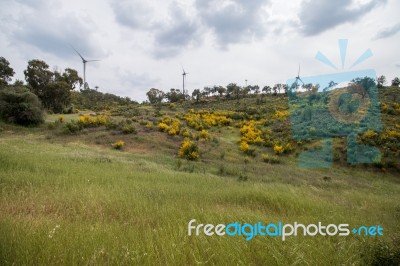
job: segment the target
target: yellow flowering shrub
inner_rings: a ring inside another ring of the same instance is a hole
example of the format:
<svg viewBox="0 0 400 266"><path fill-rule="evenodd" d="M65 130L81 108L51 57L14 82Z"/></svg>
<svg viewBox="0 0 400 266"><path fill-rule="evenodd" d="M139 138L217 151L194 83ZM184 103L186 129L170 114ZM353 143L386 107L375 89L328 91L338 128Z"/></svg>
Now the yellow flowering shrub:
<svg viewBox="0 0 400 266"><path fill-rule="evenodd" d="M202 130L200 133L200 138L205 140L209 140L211 136L210 135L208 131L206 130Z"/></svg>
<svg viewBox="0 0 400 266"><path fill-rule="evenodd" d="M385 112L383 113L387 112L388 108L388 105L385 103L381 103L381 108L382 112Z"/></svg>
<svg viewBox="0 0 400 266"><path fill-rule="evenodd" d="M226 112L216 112L212 113L208 111L203 110L196 112L192 109L185 115L185 117L184 118L188 126L197 130L200 131L204 129L207 129L213 126L226 126L230 125L234 121L226 116L230 113Z"/></svg>
<svg viewBox="0 0 400 266"><path fill-rule="evenodd" d="M274 119L280 120L284 120L288 118L290 116L290 112L288 111L282 111L276 110L273 116L271 117Z"/></svg>
<svg viewBox="0 0 400 266"><path fill-rule="evenodd" d="M378 134L371 130L367 130L363 135L362 138L365 139L370 139L377 136Z"/></svg>
<svg viewBox="0 0 400 266"><path fill-rule="evenodd" d="M241 142L245 142L249 144L262 144L264 141L261 136L262 133L261 130L257 129L256 126L256 122L252 120L251 120L246 123L243 124L240 129L240 132L242 136L241 138Z"/></svg>
<svg viewBox="0 0 400 266"><path fill-rule="evenodd" d="M398 132L394 130L386 130L385 133L388 137L393 138L400 138L400 132Z"/></svg>
<svg viewBox="0 0 400 266"><path fill-rule="evenodd" d="M118 141L113 144L112 145L113 148L119 150L121 150L125 144L125 142L121 140L119 141Z"/></svg>
<svg viewBox="0 0 400 266"><path fill-rule="evenodd" d="M181 132L182 136L185 138L190 138L191 136L191 135L190 131L186 128L184 128Z"/></svg>
<svg viewBox="0 0 400 266"><path fill-rule="evenodd" d="M400 103L393 103L393 107L397 113L400 113Z"/></svg>
<svg viewBox="0 0 400 266"><path fill-rule="evenodd" d="M159 130L163 132L167 131L168 127L168 125L164 123L163 124L162 122L158 124L158 126Z"/></svg>
<svg viewBox="0 0 400 266"><path fill-rule="evenodd" d="M87 115L80 116L78 122L82 127L94 127L106 125L110 118L108 117L110 116L100 115L93 116L85 114Z"/></svg>
<svg viewBox="0 0 400 266"><path fill-rule="evenodd" d="M178 155L180 158L184 158L188 160L197 160L200 156L199 157L199 152L198 145L190 140L186 138L185 138L182 143L178 153Z"/></svg>
<svg viewBox="0 0 400 266"><path fill-rule="evenodd" d="M273 148L274 152L277 154L282 154L284 151L284 147L280 145L276 144L275 144Z"/></svg>
<svg viewBox="0 0 400 266"><path fill-rule="evenodd" d="M250 151L249 150L250 146L249 145L247 142L243 141L241 141L240 144L240 150L244 152Z"/></svg>
<svg viewBox="0 0 400 266"><path fill-rule="evenodd" d="M169 127L168 134L171 135L179 135L181 124L179 120L175 118L174 117L171 121L171 123Z"/></svg>
<svg viewBox="0 0 400 266"><path fill-rule="evenodd" d="M165 132L166 132L170 135L178 135L180 131L181 125L181 124L180 120L176 118L164 117L161 119L160 119L158 127L160 131Z"/></svg>
<svg viewBox="0 0 400 266"><path fill-rule="evenodd" d="M58 119L59 122L62 123L65 121L64 118L64 116L59 116Z"/></svg>

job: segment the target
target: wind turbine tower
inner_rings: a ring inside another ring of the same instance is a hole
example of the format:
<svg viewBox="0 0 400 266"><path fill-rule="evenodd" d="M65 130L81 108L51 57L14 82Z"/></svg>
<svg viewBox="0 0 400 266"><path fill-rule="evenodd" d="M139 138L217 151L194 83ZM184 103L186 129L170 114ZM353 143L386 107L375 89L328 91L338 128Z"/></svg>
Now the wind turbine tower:
<svg viewBox="0 0 400 266"><path fill-rule="evenodd" d="M90 62L99 61L101 60L87 60L73 47L72 47L74 50L79 56L82 60L83 66L83 74L84 88L88 87L87 86L86 79L86 63Z"/></svg>
<svg viewBox="0 0 400 266"><path fill-rule="evenodd" d="M182 92L185 98L185 83L186 75L190 73L187 73L184 69L182 65L183 74L182 72L183 82L183 91Z"/></svg>

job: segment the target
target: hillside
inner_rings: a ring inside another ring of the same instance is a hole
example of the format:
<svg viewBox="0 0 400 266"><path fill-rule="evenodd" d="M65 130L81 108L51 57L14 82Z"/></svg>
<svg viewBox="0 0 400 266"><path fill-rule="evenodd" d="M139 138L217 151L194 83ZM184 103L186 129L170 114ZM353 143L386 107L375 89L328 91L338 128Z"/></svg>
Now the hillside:
<svg viewBox="0 0 400 266"><path fill-rule="evenodd" d="M0 123L0 236L0 260L4 265L21 264L86 264L91 265L172 264L176 265L215 264L275 265L290 264L334 265L395 263L399 261L400 178L399 173L400 107L398 103L398 88L384 88L379 91L382 126L382 132L366 131L359 136L358 142L373 144L381 150L382 160L373 164L352 165L347 163L345 137L333 139L333 166L326 169L309 169L299 167L297 158L302 152L318 148L322 145L308 128L309 138L300 141L292 139L289 100L281 95L253 95L239 100L219 100L216 96L197 102L165 103L159 106L133 104L108 109L97 113L90 110L77 110L76 114L48 115L44 124L33 129ZM287 238L284 242L280 238L257 236L248 242L244 236L226 237L188 236L188 222L194 218L198 223L249 223L266 222L339 224L348 222L352 227L381 225L384 229L384 237L374 237L351 235L347 237L300 236Z"/></svg>

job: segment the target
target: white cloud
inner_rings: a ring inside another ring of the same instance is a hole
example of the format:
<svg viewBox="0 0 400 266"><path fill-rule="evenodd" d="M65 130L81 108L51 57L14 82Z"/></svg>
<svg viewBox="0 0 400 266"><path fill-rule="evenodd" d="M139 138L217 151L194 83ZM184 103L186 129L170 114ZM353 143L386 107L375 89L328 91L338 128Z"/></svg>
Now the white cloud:
<svg viewBox="0 0 400 266"><path fill-rule="evenodd" d="M397 47L400 42L398 31L398 13L400 2L392 0L379 1L375 0L344 0L334 1L311 0L303 1L255 0L251 1L237 0L150 0L146 1L132 0L86 0L55 1L33 0L0 1L0 55L8 59L15 70L17 78L23 79L23 71L29 59L38 58L46 61L51 66L76 68L82 75L82 63L68 44L75 46L85 57L103 60L87 67L87 80L91 86L98 85L102 90L127 96L140 101L146 99L145 92L152 87L167 90L182 87L181 64L188 70L187 88L191 91L204 86L223 85L233 82L243 85L246 78L250 84L269 85L282 82L296 74L300 62L303 75L313 75L332 71L314 59L315 53L320 49L336 64L341 65L337 44L338 38L349 38L348 62L354 61L359 54L370 47L375 55L362 66L373 68L390 79L398 74L398 60L400 53Z"/></svg>

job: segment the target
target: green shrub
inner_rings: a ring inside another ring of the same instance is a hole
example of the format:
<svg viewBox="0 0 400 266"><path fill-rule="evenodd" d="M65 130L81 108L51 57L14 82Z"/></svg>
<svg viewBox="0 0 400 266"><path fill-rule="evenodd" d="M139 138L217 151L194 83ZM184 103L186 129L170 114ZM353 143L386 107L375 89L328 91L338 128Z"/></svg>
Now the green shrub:
<svg viewBox="0 0 400 266"><path fill-rule="evenodd" d="M67 133L76 133L80 131L81 129L81 128L77 122L73 121L69 122L65 124L65 129Z"/></svg>
<svg viewBox="0 0 400 266"><path fill-rule="evenodd" d="M261 157L264 162L274 164L280 163L280 160L278 156L270 155L266 154L262 154Z"/></svg>
<svg viewBox="0 0 400 266"><path fill-rule="evenodd" d="M118 125L114 120L110 119L106 122L105 126L107 130L114 130L118 128Z"/></svg>
<svg viewBox="0 0 400 266"><path fill-rule="evenodd" d="M44 115L41 103L36 95L30 92L27 88L21 87L9 87L0 91L0 116L4 121L26 126L31 125L37 125L44 122Z"/></svg>
<svg viewBox="0 0 400 266"><path fill-rule="evenodd" d="M367 266L368 265L400 265L400 240L399 235L394 235L390 241L378 240L374 243L369 245L366 245L363 250L362 254L361 254Z"/></svg>
<svg viewBox="0 0 400 266"><path fill-rule="evenodd" d="M132 134L130 133L136 134L137 132L136 127L133 125L127 125L123 126L122 130L123 134Z"/></svg>

